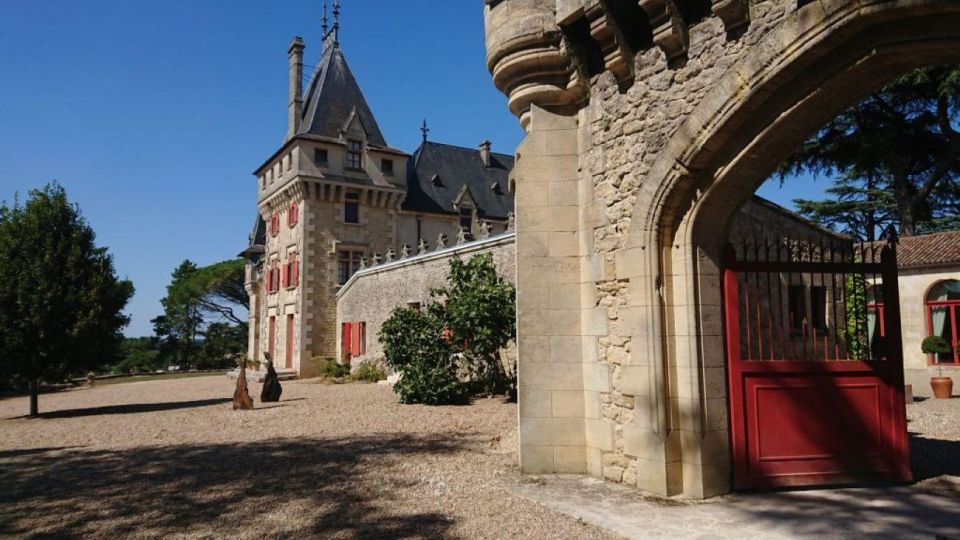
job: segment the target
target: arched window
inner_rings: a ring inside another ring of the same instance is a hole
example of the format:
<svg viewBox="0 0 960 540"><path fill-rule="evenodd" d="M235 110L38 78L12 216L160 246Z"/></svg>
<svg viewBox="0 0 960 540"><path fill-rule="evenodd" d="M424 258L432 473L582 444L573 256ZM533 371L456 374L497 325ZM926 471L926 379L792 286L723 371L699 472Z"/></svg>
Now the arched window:
<svg viewBox="0 0 960 540"><path fill-rule="evenodd" d="M943 337L950 345L951 351L947 353L931 354L929 362L939 364L960 364L960 352L958 352L958 333L958 322L960 322L960 280L951 279L940 282L931 289L926 298L926 307L929 335L937 335Z"/></svg>

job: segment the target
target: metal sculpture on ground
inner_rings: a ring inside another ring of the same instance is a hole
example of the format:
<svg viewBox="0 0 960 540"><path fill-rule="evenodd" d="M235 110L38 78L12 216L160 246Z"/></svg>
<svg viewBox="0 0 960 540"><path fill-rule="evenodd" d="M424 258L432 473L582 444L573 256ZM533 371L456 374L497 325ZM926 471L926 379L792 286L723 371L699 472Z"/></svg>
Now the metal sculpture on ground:
<svg viewBox="0 0 960 540"><path fill-rule="evenodd" d="M282 388L272 361L270 357L269 353L263 353L266 359L267 371L263 384L261 394L261 402L265 403L270 402L279 402L282 392Z"/></svg>

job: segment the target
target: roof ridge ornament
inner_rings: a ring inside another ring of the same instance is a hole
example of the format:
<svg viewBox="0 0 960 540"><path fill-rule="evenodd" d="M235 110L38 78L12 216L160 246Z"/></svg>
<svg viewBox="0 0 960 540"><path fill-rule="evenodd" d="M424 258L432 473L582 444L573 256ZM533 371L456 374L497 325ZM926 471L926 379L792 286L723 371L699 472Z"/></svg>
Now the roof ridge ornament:
<svg viewBox="0 0 960 540"><path fill-rule="evenodd" d="M332 15L333 13L333 24L328 31L327 22L327 11L326 0L324 0L323 5L322 30L322 46L324 51L335 47L339 47L339 30L340 0L333 0Z"/></svg>
<svg viewBox="0 0 960 540"><path fill-rule="evenodd" d="M426 119L424 117L420 130L422 134L422 140L424 143L427 142L429 130Z"/></svg>

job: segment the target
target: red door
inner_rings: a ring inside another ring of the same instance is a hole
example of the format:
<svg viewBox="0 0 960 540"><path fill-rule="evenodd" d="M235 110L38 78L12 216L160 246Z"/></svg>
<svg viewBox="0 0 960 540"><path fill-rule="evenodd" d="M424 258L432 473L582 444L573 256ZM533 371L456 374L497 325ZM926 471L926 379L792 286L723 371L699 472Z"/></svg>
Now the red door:
<svg viewBox="0 0 960 540"><path fill-rule="evenodd" d="M293 368L294 338L294 315L287 315L286 336L285 362L285 366L288 370Z"/></svg>
<svg viewBox="0 0 960 540"><path fill-rule="evenodd" d="M790 241L769 243L764 238L751 245L728 248L724 278L724 299L734 484L738 488L823 485L868 480L905 481L911 480L903 389L903 375L895 249L871 247ZM877 310L867 310L866 289L875 283L883 283L886 321L877 320Z"/></svg>
<svg viewBox="0 0 960 540"><path fill-rule="evenodd" d="M275 362L276 358L275 357L276 328L276 317L272 316L269 318L268 329L268 351L271 361Z"/></svg>

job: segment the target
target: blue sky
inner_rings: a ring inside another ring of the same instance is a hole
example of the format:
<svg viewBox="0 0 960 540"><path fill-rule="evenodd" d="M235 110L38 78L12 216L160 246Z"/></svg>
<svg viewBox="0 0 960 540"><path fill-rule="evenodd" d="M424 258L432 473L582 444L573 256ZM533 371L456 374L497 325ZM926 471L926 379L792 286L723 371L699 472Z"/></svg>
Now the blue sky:
<svg viewBox="0 0 960 540"><path fill-rule="evenodd" d="M321 0L270 2L259 0L0 0L0 201L54 179L60 182L97 232L99 244L109 247L119 273L134 281L137 293L127 308L133 319L126 335L149 335L172 269L186 257L202 265L232 257L244 247L255 215L255 183L251 171L279 147L285 133L287 93L287 46L294 35L303 36L307 44L305 63L313 65L319 55ZM428 119L433 140L473 147L484 139L492 139L495 151L512 153L523 134L491 80L484 63L482 8L481 0L343 0L341 45L389 144L411 152L417 147L421 119ZM826 184L805 182L765 185L760 194L788 206L793 197L815 195Z"/></svg>

